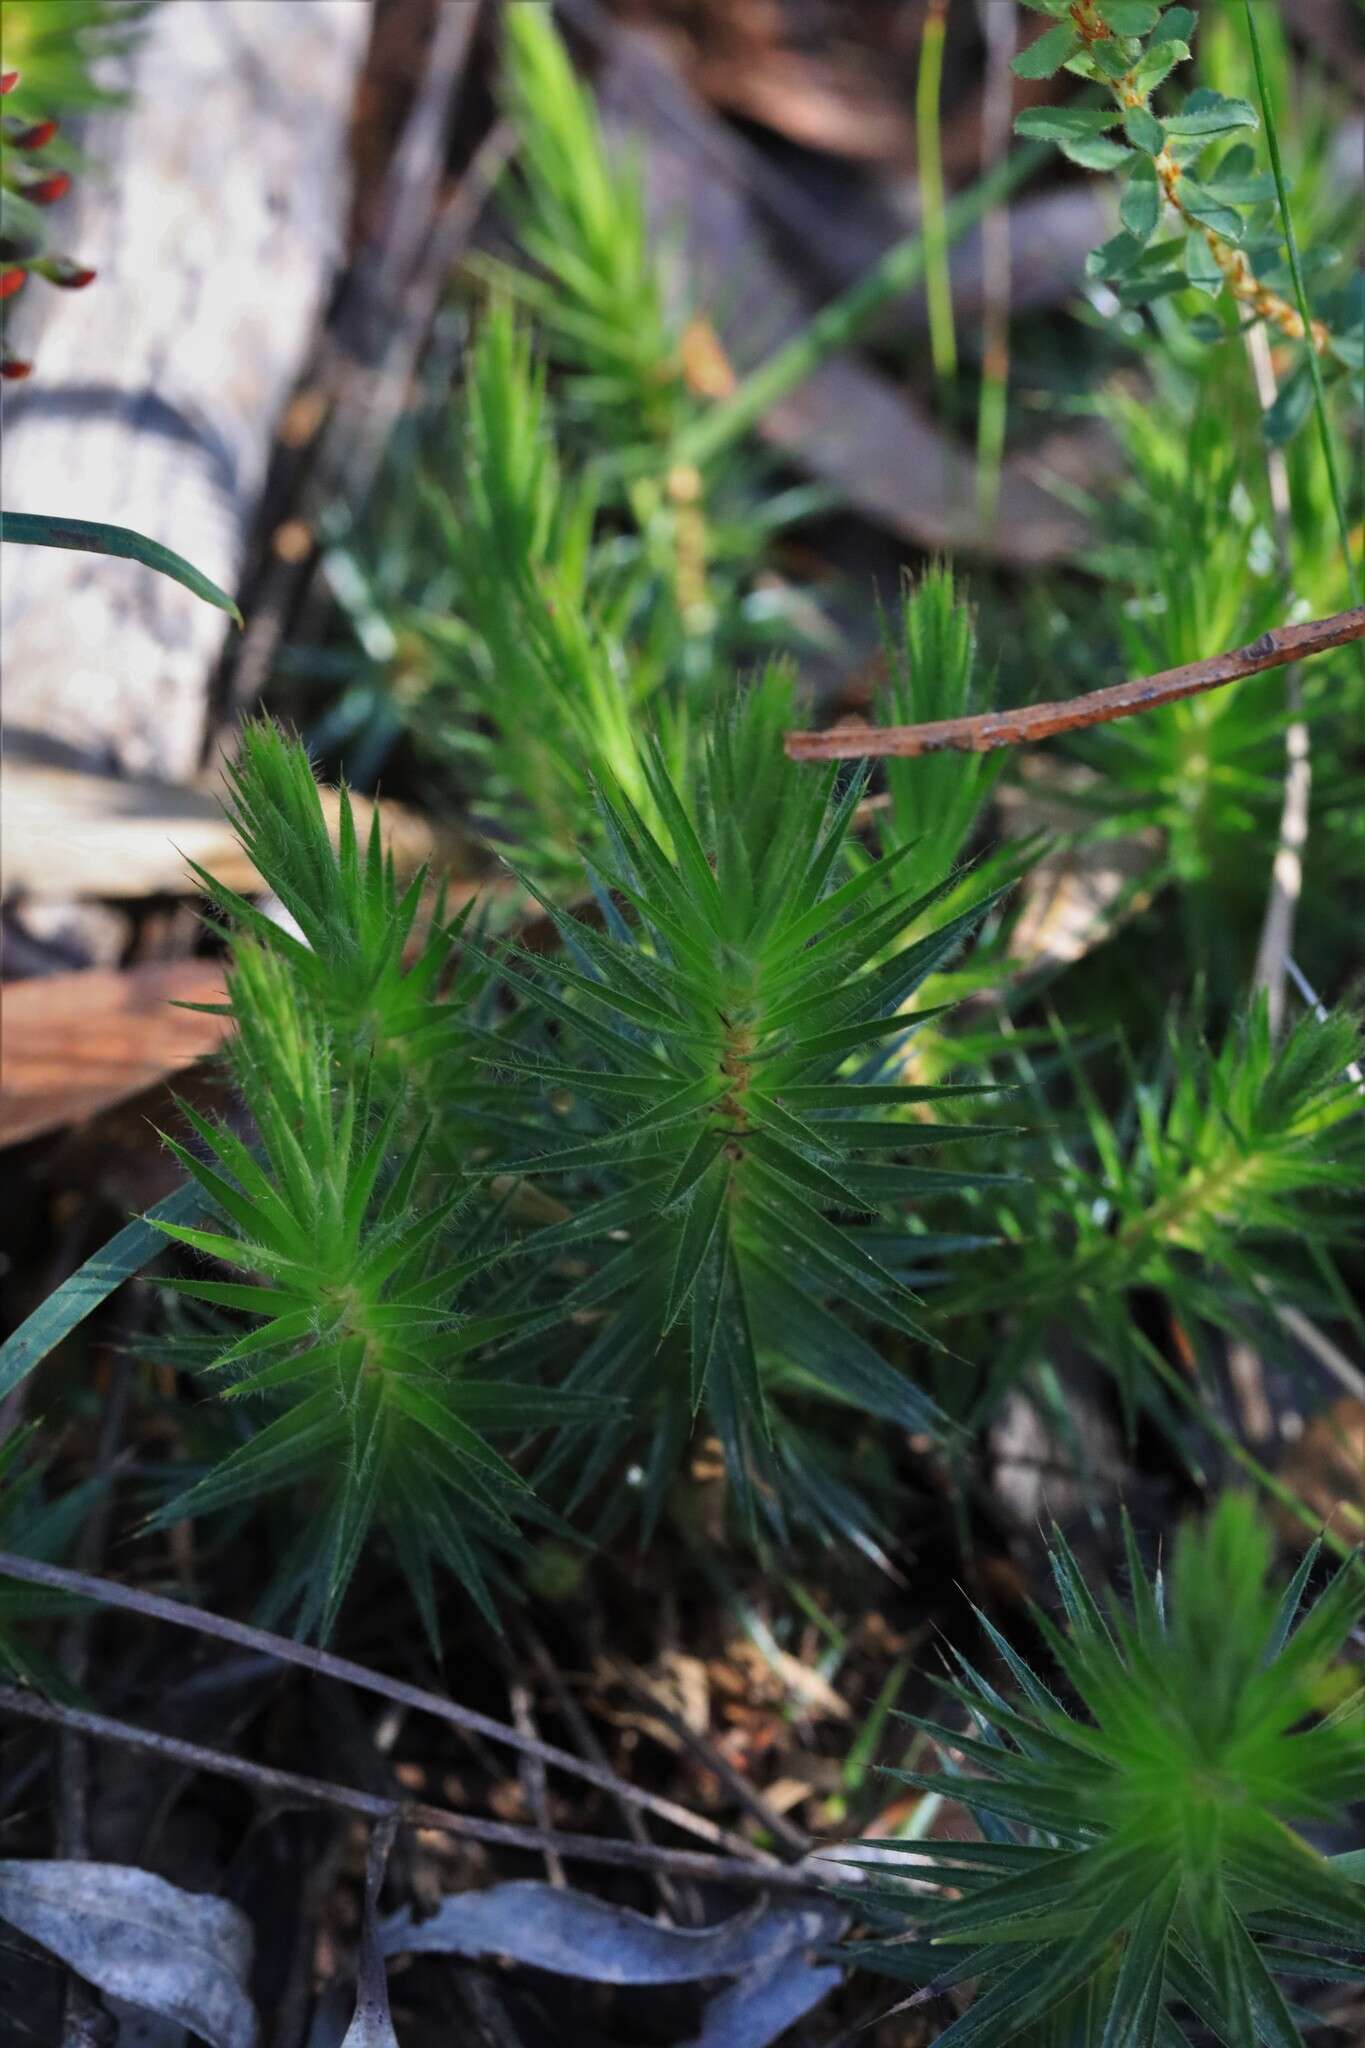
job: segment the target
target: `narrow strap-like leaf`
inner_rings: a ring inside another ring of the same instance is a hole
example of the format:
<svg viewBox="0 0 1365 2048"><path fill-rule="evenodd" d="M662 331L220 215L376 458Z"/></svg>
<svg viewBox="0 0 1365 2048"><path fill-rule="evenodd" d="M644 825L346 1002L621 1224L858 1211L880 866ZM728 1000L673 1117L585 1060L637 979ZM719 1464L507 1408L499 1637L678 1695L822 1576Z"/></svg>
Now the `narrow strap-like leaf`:
<svg viewBox="0 0 1365 2048"><path fill-rule="evenodd" d="M135 560L175 581L206 602L227 613L240 628L244 623L236 603L223 590L178 553L131 529L83 519L7 512L0 516L0 540L115 556Z"/></svg>
<svg viewBox="0 0 1365 2048"><path fill-rule="evenodd" d="M165 1248L166 1238L157 1223L179 1225L209 1212L210 1205L199 1187L187 1182L148 1211L146 1217L134 1219L55 1290L0 1347L0 1399L7 1395L75 1328L125 1280L140 1271Z"/></svg>

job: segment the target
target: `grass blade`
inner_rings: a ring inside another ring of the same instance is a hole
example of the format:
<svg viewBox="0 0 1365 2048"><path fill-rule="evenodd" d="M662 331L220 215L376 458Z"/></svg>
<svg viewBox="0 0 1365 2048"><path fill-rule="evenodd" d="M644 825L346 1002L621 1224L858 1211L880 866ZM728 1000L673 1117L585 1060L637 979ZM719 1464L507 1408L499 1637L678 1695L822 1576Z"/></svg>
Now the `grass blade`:
<svg viewBox="0 0 1365 2048"><path fill-rule="evenodd" d="M210 1206L198 1186L187 1182L119 1232L41 1303L0 1348L0 1400L9 1394L90 1312L167 1247L165 1234L155 1226L160 1222L179 1226L204 1215Z"/></svg>
<svg viewBox="0 0 1365 2048"><path fill-rule="evenodd" d="M769 408L807 378L830 355L853 341L880 307L923 279L928 255L924 238L915 236L895 244L867 275L815 315L803 330L741 381L732 395L709 409L680 437L675 458L700 466L750 430ZM1000 204L1047 156L1047 144L1026 144L944 210L942 233L948 245L967 231L990 209Z"/></svg>
<svg viewBox="0 0 1365 2048"><path fill-rule="evenodd" d="M1304 327L1317 422L1342 549L1350 594L1355 605L1362 604L1362 583L1353 557L1344 497L1328 415L1321 366L1313 339L1313 321L1289 200L1272 99L1265 68L1264 56L1251 0L1244 0L1247 28L1291 274L1298 308Z"/></svg>
<svg viewBox="0 0 1365 2048"><path fill-rule="evenodd" d="M0 540L107 555L137 561L184 586L202 600L227 613L240 628L244 624L238 606L221 588L175 551L129 528L75 518L7 512L0 516Z"/></svg>

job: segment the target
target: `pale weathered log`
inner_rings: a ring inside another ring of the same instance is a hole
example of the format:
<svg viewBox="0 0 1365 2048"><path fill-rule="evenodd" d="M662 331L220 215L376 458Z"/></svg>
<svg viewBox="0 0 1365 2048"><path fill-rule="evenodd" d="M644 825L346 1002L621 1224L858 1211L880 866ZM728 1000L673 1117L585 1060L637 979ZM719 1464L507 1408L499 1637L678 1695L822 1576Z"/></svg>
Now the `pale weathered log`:
<svg viewBox="0 0 1365 2048"><path fill-rule="evenodd" d="M221 776L211 771L194 784L178 784L140 775L106 776L75 765L64 750L19 728L10 728L0 769L0 867L7 897L22 898L26 908L54 899L106 898L128 901L151 895L192 895L199 890L188 863L195 861L226 886L253 895L265 886L223 812ZM473 865L469 843L454 830L437 831L415 811L387 800L381 808L384 842L403 881L425 864L460 879ZM367 836L376 807L370 799L354 794L350 801L360 835ZM325 817L335 840L341 812L338 792L326 788L320 794Z"/></svg>
<svg viewBox="0 0 1365 2048"><path fill-rule="evenodd" d="M348 201L345 150L354 90L370 32L370 0L162 0L130 62L133 106L92 118L80 137L93 166L55 217L61 242L100 274L80 298L52 293L28 349L37 364L31 381L6 397L1 491L7 509L89 517L136 528L176 548L228 590L237 584L278 418L337 267ZM7 544L0 554L5 719L67 743L94 767L179 781L193 777L205 751L207 687L229 626L222 615L137 564Z"/></svg>

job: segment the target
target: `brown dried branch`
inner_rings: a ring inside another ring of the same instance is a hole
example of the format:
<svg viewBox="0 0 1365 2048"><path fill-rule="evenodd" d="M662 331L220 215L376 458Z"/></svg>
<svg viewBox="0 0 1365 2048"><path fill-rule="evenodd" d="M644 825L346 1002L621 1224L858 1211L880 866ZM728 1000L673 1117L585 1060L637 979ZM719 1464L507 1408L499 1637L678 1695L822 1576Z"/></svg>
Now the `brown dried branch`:
<svg viewBox="0 0 1365 2048"><path fill-rule="evenodd" d="M823 731L797 731L786 735L786 753L794 760L821 760L918 756L947 749L974 752L1030 743L1156 708L1365 638L1365 607L1356 607L1326 618L1268 631L1252 644L1223 654L1063 700L929 723L901 726L835 726Z"/></svg>
<svg viewBox="0 0 1365 2048"><path fill-rule="evenodd" d="M681 1829L745 1859L763 1872L778 1873L784 1866L755 1845L671 1800L636 1787L612 1772L444 1697L300 1642L196 1608L192 1605L12 1553L0 1552L0 1576L57 1589L256 1651L436 1717L464 1731L504 1745L594 1785L616 1799L624 1799ZM541 1846L531 1830L532 1847Z"/></svg>
<svg viewBox="0 0 1365 2048"><path fill-rule="evenodd" d="M529 1623L522 1622L521 1634L529 1655L546 1682L582 1753L602 1769L610 1769L606 1754L591 1724L545 1644ZM665 1872L655 1873L654 1880L662 1909L677 1925L686 1924L687 1916L683 1896ZM616 1803L623 1823L634 1841L648 1846L651 1839L642 1816L634 1806L618 1797Z"/></svg>
<svg viewBox="0 0 1365 2048"><path fill-rule="evenodd" d="M283 1806L322 1806L382 1824L405 1825L541 1854L549 1851L600 1864L671 1873L723 1885L755 1889L808 1892L820 1889L819 1875L737 1858L515 1825L463 1814L421 1802L396 1800L238 1757L9 1686L0 1686L0 1712L42 1722L84 1737L115 1743L174 1765L234 1779ZM840 1866L839 1876L851 1879L857 1874Z"/></svg>

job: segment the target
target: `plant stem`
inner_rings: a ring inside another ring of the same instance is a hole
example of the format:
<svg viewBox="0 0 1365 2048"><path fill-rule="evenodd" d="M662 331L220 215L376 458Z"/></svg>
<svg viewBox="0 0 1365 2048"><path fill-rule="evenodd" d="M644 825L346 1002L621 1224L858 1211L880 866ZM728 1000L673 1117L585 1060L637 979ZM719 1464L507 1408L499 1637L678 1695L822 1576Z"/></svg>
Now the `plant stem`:
<svg viewBox="0 0 1365 2048"><path fill-rule="evenodd" d="M984 217L982 231L984 310L982 328L983 352L977 435L977 508L983 532L991 532L997 516L1008 403L1011 283L1011 235L1008 209L996 206ZM1002 6L991 0L979 0L979 10L987 40L987 74L983 111L982 163L985 172L1007 152L1013 99L1011 64L1018 39L1014 0Z"/></svg>
<svg viewBox="0 0 1365 2048"><path fill-rule="evenodd" d="M1342 547L1349 593L1357 606L1363 602L1361 580L1352 556L1345 502L1327 410L1326 396L1316 339L1291 210L1261 42L1251 0L1244 0L1247 28L1295 294L1304 331L1315 337L1308 353L1318 427Z"/></svg>
<svg viewBox="0 0 1365 2048"><path fill-rule="evenodd" d="M1329 340L1328 329L1308 315L1305 299L1296 307L1258 280L1242 250L1189 214L1180 196L1182 169L1165 147L1153 162L1165 198L1191 232L1202 234L1234 298L1250 305L1258 315L1275 325L1291 340L1309 339L1313 354L1325 353ZM1071 19L1088 47L1095 42L1113 40L1112 32L1095 11L1094 0L1072 0ZM1115 100L1126 112L1136 109L1150 110L1150 94L1138 89L1131 71L1120 78L1106 81Z"/></svg>
<svg viewBox="0 0 1365 2048"><path fill-rule="evenodd" d="M923 31L916 91L916 129L922 227L925 246L926 286L932 356L936 375L945 383L956 376L957 356L945 222L945 200L941 144L940 106L947 0L930 0Z"/></svg>
<svg viewBox="0 0 1365 2048"><path fill-rule="evenodd" d="M1286 704L1292 715L1285 736L1286 761L1280 823L1270 887L1252 978L1253 990L1265 990L1271 1034L1277 1038L1284 1027L1287 963L1292 947L1296 911L1302 888L1303 851L1307 842L1312 771L1309 728L1302 714L1302 691L1296 668L1289 667L1285 677ZM1292 584L1290 534L1292 507L1287 464L1283 447L1266 445L1265 454L1279 565L1287 594ZM1253 325L1246 334L1246 345L1258 401L1263 414L1273 406L1278 391L1269 342L1263 325Z"/></svg>
<svg viewBox="0 0 1365 2048"><path fill-rule="evenodd" d="M895 244L864 277L815 314L803 330L740 381L733 395L700 416L680 435L673 459L701 466L752 428L766 411L809 377L826 358L851 342L882 307L920 281L925 274L926 252L924 237L916 235ZM943 223L946 239L951 244L1003 200L1050 154L1047 143L1032 143L1015 150L994 172L945 207Z"/></svg>

